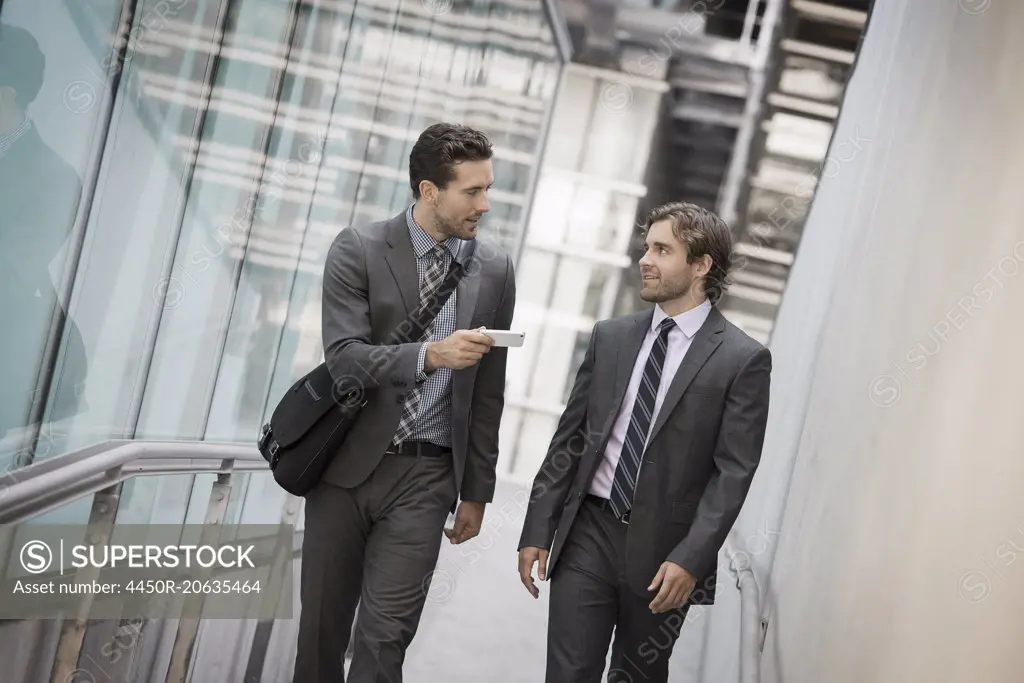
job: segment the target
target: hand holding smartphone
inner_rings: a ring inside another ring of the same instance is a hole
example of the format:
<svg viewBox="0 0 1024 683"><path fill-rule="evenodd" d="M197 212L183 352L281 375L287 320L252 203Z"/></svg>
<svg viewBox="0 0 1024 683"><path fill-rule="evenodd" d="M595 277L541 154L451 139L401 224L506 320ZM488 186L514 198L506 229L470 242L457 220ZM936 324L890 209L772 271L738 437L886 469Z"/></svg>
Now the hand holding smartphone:
<svg viewBox="0 0 1024 683"><path fill-rule="evenodd" d="M479 330L481 333L490 337L494 340L494 346L501 347L522 347L525 337L525 332L521 332L506 330L495 330L484 328Z"/></svg>

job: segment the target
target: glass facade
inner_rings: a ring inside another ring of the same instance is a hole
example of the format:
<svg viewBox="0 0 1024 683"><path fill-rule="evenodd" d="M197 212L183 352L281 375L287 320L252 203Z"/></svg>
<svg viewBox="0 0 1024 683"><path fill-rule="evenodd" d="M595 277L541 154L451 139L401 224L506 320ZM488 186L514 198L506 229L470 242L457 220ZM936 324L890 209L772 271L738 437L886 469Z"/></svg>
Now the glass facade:
<svg viewBox="0 0 1024 683"><path fill-rule="evenodd" d="M499 468L502 475L520 483L533 478L543 459L572 386L596 320L614 316L621 282L637 277L636 264L626 253L636 225L639 202L647 194L646 175L653 136L666 84L571 63L562 74L548 142L517 273L517 304L513 326L527 333L523 349L509 355L505 413L502 426Z"/></svg>
<svg viewBox="0 0 1024 683"><path fill-rule="evenodd" d="M0 257L14 284L4 284L0 396L0 468L12 468L111 438L253 442L274 400L297 377L321 361L320 286L325 252L338 231L349 225L388 218L412 202L407 167L410 148L423 127L445 119L484 129L495 145L493 209L482 229L497 234L514 254L520 247L561 64L542 3L522 0L310 0L283 2L247 0L4 0L2 73L10 73L9 52L24 66L43 59L32 98L32 74L20 69L18 83L0 82L0 151L5 149L11 122L27 120L29 129L0 154ZM188 512L188 491L204 477L181 476L129 482L118 521L181 521ZM261 484L250 495L264 501L279 489Z"/></svg>

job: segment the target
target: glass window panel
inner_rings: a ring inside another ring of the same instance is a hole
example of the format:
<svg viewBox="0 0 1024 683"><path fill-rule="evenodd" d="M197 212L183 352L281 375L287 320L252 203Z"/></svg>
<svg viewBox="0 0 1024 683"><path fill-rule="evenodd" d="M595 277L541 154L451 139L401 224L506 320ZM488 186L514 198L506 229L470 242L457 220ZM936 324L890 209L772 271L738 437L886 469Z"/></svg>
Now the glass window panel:
<svg viewBox="0 0 1024 683"><path fill-rule="evenodd" d="M270 218L281 218L281 205L268 185L283 169L274 159L264 160L264 145L274 142L267 122L275 109L272 95L280 86L283 62L279 57L285 54L291 6L279 5L275 19L274 48L264 48L279 59L267 60L272 66L256 65L233 51L222 57L200 144L200 152L184 214L172 271L177 278L189 280L195 293L182 295L179 301L165 301L159 318L160 334L156 342L137 431L140 438L201 438L205 432L209 408L223 361L227 374L235 370L223 347L239 285L244 250L249 241L251 224L269 210ZM245 25L249 14L264 12L263 0L244 0L231 7L237 23ZM252 39L230 27L224 42L241 50L250 46ZM227 154L238 159L227 173L219 167ZM245 109L235 108L235 101L250 101Z"/></svg>
<svg viewBox="0 0 1024 683"><path fill-rule="evenodd" d="M544 359L544 362L535 364L533 368L530 389L530 397L548 401L563 395L565 379L575 342L576 330L552 325L550 318L539 341L538 357Z"/></svg>
<svg viewBox="0 0 1024 683"><path fill-rule="evenodd" d="M569 361L564 390L562 394L562 402L567 403L571 394L573 386L579 369L585 357L587 348L590 342L592 331L583 332L577 333L573 350Z"/></svg>
<svg viewBox="0 0 1024 683"><path fill-rule="evenodd" d="M529 395L529 384L532 371L540 360L538 355L545 326L543 317L531 316L529 308L520 309L518 304L511 329L520 330L525 333L524 345L508 355L506 374L506 396L511 396L523 398Z"/></svg>
<svg viewBox="0 0 1024 683"><path fill-rule="evenodd" d="M0 15L0 72L18 98L0 105L0 119L24 131L0 156L0 269L5 274L0 296L0 319L4 320L0 345L0 471L26 464L33 457L50 457L64 449L67 424L89 409L84 394L88 377L88 353L78 312L66 295L65 279L73 277L80 234L73 231L92 155L91 144L102 118L106 100L105 81L110 64L103 62L111 52L110 35L116 25L120 7L100 5L89 9L88 19L99 31L85 33L68 7L50 8L28 0L7 0ZM52 369L51 392L37 391L38 382ZM47 353L50 341L56 354Z"/></svg>
<svg viewBox="0 0 1024 683"><path fill-rule="evenodd" d="M605 317L607 312L603 310L604 302L611 296L610 292L614 283L615 267L601 264L593 267L587 284L581 312L582 315L595 320Z"/></svg>
<svg viewBox="0 0 1024 683"><path fill-rule="evenodd" d="M607 205L609 201L609 192L603 189L577 183L572 199L565 241L566 245L578 246L591 250L600 249L607 241L602 234L602 228L606 227Z"/></svg>
<svg viewBox="0 0 1024 683"><path fill-rule="evenodd" d="M580 170L589 174L630 182L641 182L647 163L648 149L646 144L657 118L661 94L638 86L626 87L611 81L599 81L596 97L591 109L593 113L591 121L590 142L585 146ZM600 145L592 144L599 139Z"/></svg>
<svg viewBox="0 0 1024 683"><path fill-rule="evenodd" d="M535 194L531 212L531 221L539 225L543 225L544 229L532 229L527 234L528 244L559 246L565 241L565 232L568 226L570 211L573 204L575 186L572 181L553 173L542 173Z"/></svg>
<svg viewBox="0 0 1024 683"><path fill-rule="evenodd" d="M81 362L91 378L103 377L103 381L86 381L79 396L81 408L66 425L68 436L61 450L109 436L123 436L126 421L131 422L131 404L155 307L152 293L162 275L161 259L173 234L176 199L182 174L182 148L195 121L192 90L177 83L177 74L192 73L204 54L203 48L192 50L186 59L162 48L189 33L189 25L203 20L209 3L198 2L179 8L173 21L140 31L137 23L126 60L108 44L95 42L95 21L114 34L117 13L107 17L95 13L99 6L85 7L79 13L47 12L41 35L51 36L48 63L56 72L67 66L69 73L56 73L62 91L76 83L67 106L46 107L47 114L67 117L58 123L64 136L81 136L84 141L102 139L92 125L98 124L109 94L102 78L123 70L115 127L109 132L88 229L84 234L80 261L75 265L75 292L69 310L78 331L65 327L65 363L73 356L75 334L80 337ZM54 418L62 414L59 388L51 383L48 410ZM141 2L135 18L145 18L153 3ZM17 3L7 2L4 7L4 18ZM146 105L153 100L164 101L164 106Z"/></svg>
<svg viewBox="0 0 1024 683"><path fill-rule="evenodd" d="M547 306L551 295L551 286L556 264L557 255L544 252L534 249L526 249L520 262L516 267L517 273L517 310L521 303L543 307Z"/></svg>
<svg viewBox="0 0 1024 683"><path fill-rule="evenodd" d="M195 522L200 524L205 514L209 495L216 474L196 475L180 474L149 477L138 477L126 481L122 488L115 520L116 524L181 524L185 522L193 492L199 480L203 480L206 492L205 497L200 496L196 498L196 503L201 509Z"/></svg>
<svg viewBox="0 0 1024 683"><path fill-rule="evenodd" d="M307 285L296 287L296 271L301 261L308 262L310 249L320 261L327 252L322 238L309 228L317 180L329 183L334 174L323 165L327 134L326 125L335 90L326 73L319 77L309 70L306 77L293 80L280 114L272 131L272 152L260 191L261 199L252 217L252 231L248 241L236 249L237 257L245 256L220 366L205 437L214 440L246 440L259 431L275 369L272 359L280 355L286 337L281 334L282 310L286 317L290 299L298 292L300 311L308 291ZM321 32L324 16L312 16L297 25L295 40L307 43L326 44ZM333 43L325 57L340 64L344 44ZM329 214L339 210L338 200L324 208ZM298 59L311 59L310 53L303 53ZM311 117L318 122L314 125L306 123Z"/></svg>
<svg viewBox="0 0 1024 683"><path fill-rule="evenodd" d="M560 258L558 268L554 281L550 305L551 311L556 314L562 313L572 316L580 315L584 309L589 284L595 272L601 266L590 261L574 258Z"/></svg>
<svg viewBox="0 0 1024 683"><path fill-rule="evenodd" d="M518 243L533 166L522 157L537 158L545 111L552 101L558 68L540 7L527 9L491 2L461 3L424 23L421 3L269 3L263 0L232 1L225 25L218 25L221 0L196 0L178 5L165 23L142 22L165 12L161 0L139 0L128 59L110 49L122 3L111 0L92 0L46 13L29 0L5 0L2 20L26 25L36 33L48 63L42 91L29 113L44 142L83 180L93 157L99 169L96 186L63 194L51 183L45 208L63 215L53 223L56 249L40 246L54 293L67 277L69 320L56 346L54 376L34 397L46 410L37 453L42 458L111 437L236 440L248 442L287 384L321 360L320 282L326 250L343 225L389 217L409 203L408 152L421 129L437 120L460 120L486 130L498 148L494 162L498 195L487 224L510 250ZM126 486L123 519L179 519L202 514L212 478L205 476L139 480ZM23 371L18 392L1 396L4 420L12 415L20 439L45 348L56 293L25 327L26 342L2 362ZM237 516L261 513L256 502L270 494L255 478L237 478ZM116 114L104 132L105 76L121 70ZM92 208L75 240L67 241L78 204ZM552 255L538 255L534 264L548 270L544 283L555 273ZM25 267L24 244L0 251ZM11 247L14 233L5 231L0 202L0 238ZM533 345L541 342L539 326L530 335ZM286 45L294 19L294 46Z"/></svg>
<svg viewBox="0 0 1024 683"><path fill-rule="evenodd" d="M637 220L638 198L634 195L612 192L609 195L609 202L605 213L603 226L600 230L601 238L599 245L600 250L621 254L626 253L631 239L638 229Z"/></svg>
<svg viewBox="0 0 1024 683"><path fill-rule="evenodd" d="M591 123L579 114L590 110L599 94L595 80L583 75L574 75L573 77L563 79L552 118L551 129L545 154L545 165L572 171L579 170L582 157L585 153L585 145L590 144L588 129ZM597 146L604 149L603 143Z"/></svg>

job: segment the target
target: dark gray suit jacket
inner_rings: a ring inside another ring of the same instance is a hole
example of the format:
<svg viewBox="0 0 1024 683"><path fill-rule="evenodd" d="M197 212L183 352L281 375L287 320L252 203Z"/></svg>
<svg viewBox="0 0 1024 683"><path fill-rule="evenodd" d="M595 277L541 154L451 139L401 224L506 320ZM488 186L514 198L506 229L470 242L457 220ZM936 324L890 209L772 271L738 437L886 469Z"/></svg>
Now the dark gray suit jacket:
<svg viewBox="0 0 1024 683"><path fill-rule="evenodd" d="M681 362L656 419L638 477L628 531L626 575L632 589L642 595L651 595L646 589L665 560L679 563L698 579L690 604L713 604L718 553L739 512L759 462L767 421L771 364L770 351L728 322L714 306ZM654 309L597 323L573 388L544 461L534 481L519 547L530 546L549 548L548 577L556 570L559 554L604 453L604 449L621 406L638 352L652 320Z"/></svg>
<svg viewBox="0 0 1024 683"><path fill-rule="evenodd" d="M323 477L325 482L352 488L365 480L381 460L396 431L407 392L415 386L420 342L383 346L383 342L419 305L418 274L404 211L390 220L343 230L333 242L326 259L323 282L323 340L326 362L336 383L352 377L365 388L368 402ZM493 498L499 427L503 410L507 349L494 347L475 365L452 373L452 448L456 481L462 500L488 502ZM516 291L511 257L487 238L477 236L475 253L456 291L457 329L484 327L507 330L512 322ZM467 246L465 242L458 258L462 260Z"/></svg>

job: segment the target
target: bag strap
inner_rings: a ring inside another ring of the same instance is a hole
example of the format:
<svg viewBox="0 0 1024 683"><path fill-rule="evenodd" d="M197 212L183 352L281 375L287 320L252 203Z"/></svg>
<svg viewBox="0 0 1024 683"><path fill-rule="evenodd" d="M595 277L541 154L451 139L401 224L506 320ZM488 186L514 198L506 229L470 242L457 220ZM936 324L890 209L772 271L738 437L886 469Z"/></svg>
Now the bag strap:
<svg viewBox="0 0 1024 683"><path fill-rule="evenodd" d="M453 259L445 278L434 296L426 301L421 301L419 306L409 315L405 321L392 331L387 344L405 343L419 340L427 327L431 324L454 292L465 274L465 269L457 260ZM466 253L463 259L469 264L475 253L476 239L462 245Z"/></svg>

